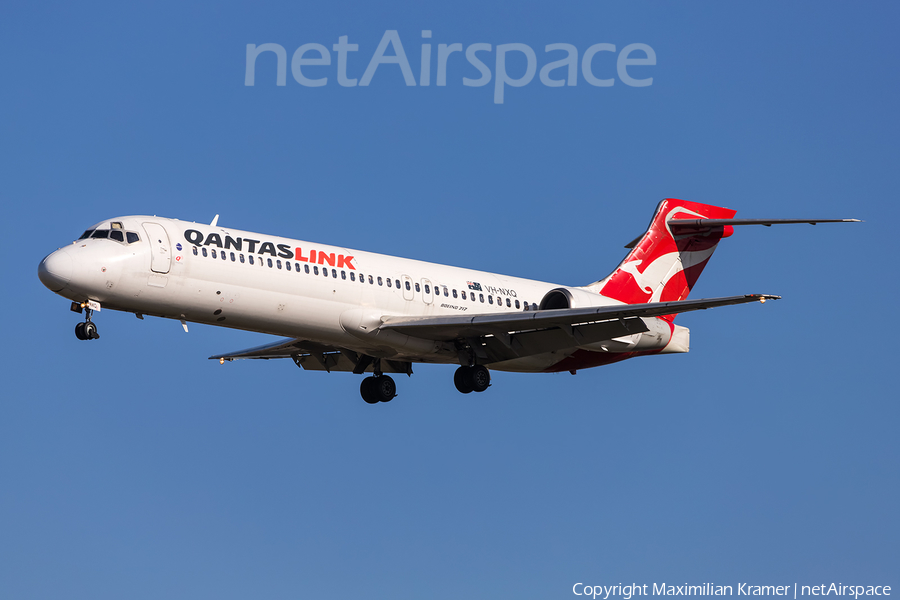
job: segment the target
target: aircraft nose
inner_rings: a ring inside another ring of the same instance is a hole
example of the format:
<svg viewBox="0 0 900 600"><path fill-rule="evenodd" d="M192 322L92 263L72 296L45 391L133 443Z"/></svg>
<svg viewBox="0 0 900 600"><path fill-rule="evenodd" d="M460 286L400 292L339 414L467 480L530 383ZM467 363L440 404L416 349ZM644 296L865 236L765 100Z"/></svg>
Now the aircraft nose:
<svg viewBox="0 0 900 600"><path fill-rule="evenodd" d="M52 253L42 260L38 269L38 274L41 281L47 288L54 292L59 292L68 284L71 278L73 270L73 259L66 251L62 249Z"/></svg>

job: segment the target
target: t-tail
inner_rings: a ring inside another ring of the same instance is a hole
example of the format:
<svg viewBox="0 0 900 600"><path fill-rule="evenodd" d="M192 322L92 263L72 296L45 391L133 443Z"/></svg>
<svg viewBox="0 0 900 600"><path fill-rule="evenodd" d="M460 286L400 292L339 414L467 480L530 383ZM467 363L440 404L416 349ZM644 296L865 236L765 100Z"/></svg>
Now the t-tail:
<svg viewBox="0 0 900 600"><path fill-rule="evenodd" d="M606 297L628 304L683 301L687 298L722 238L730 236L735 225L764 225L801 223L852 222L856 219L734 219L735 211L728 208L669 198L660 202L645 234L626 246L632 250L611 275L586 287Z"/></svg>

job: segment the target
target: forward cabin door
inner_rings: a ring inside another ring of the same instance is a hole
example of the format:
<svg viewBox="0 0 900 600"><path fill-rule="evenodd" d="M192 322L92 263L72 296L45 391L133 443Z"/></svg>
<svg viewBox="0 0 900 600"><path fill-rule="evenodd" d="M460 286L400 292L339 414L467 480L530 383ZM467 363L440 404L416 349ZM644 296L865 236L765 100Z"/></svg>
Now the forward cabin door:
<svg viewBox="0 0 900 600"><path fill-rule="evenodd" d="M147 234L151 250L151 271L158 273L168 273L171 265L171 254L169 240L167 233L163 226L157 223L147 222L142 224Z"/></svg>

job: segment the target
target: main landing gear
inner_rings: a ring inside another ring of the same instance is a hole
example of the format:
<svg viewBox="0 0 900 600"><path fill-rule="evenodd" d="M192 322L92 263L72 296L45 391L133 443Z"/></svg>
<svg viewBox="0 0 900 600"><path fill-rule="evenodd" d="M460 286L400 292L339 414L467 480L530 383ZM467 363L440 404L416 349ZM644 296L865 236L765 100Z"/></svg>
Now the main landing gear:
<svg viewBox="0 0 900 600"><path fill-rule="evenodd" d="M99 335L96 324L91 321L92 313L92 309L77 302L72 302L71 311L81 313L83 310L85 314L85 322L78 323L75 328L75 334L78 340L88 340L99 339Z"/></svg>
<svg viewBox="0 0 900 600"><path fill-rule="evenodd" d="M484 392L490 385L490 374L488 369L482 365L476 365L472 366L462 366L457 369L454 375L454 383L457 389L462 393L467 394L473 392Z"/></svg>
<svg viewBox="0 0 900 600"><path fill-rule="evenodd" d="M396 386L394 380L389 376L379 373L374 376L366 377L362 382L360 388L361 395L364 401L370 404L376 404L380 402L388 402L396 396Z"/></svg>

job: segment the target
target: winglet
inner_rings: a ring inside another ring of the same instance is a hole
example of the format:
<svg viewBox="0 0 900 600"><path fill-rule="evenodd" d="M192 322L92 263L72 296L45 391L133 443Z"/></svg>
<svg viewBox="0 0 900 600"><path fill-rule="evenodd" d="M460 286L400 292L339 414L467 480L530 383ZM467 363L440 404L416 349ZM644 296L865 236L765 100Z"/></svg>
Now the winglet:
<svg viewBox="0 0 900 600"><path fill-rule="evenodd" d="M217 225L218 217L219 219L219 214L216 214L210 225L211 226L215 227Z"/></svg>

